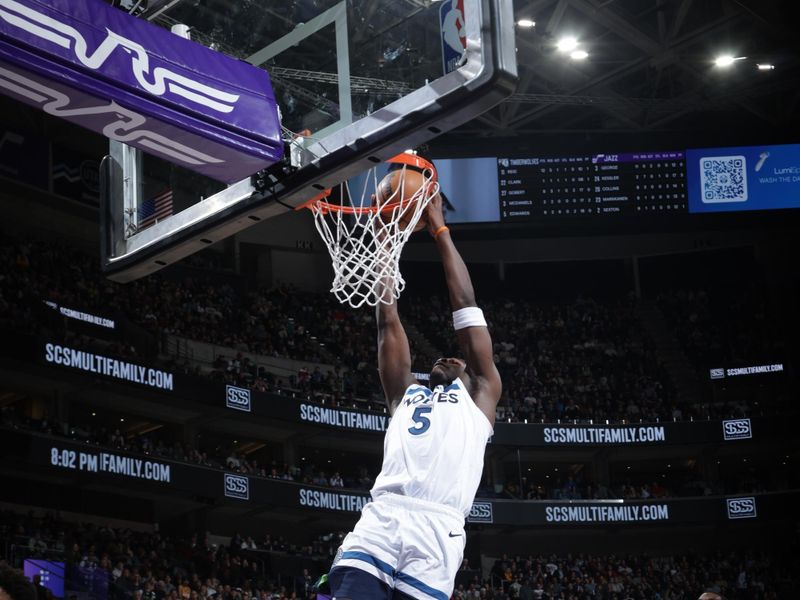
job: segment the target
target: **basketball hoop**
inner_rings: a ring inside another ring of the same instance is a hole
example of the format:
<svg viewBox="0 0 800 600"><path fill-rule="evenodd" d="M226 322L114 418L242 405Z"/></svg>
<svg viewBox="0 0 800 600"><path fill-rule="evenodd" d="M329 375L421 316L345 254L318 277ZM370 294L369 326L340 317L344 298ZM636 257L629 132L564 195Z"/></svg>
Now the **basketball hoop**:
<svg viewBox="0 0 800 600"><path fill-rule="evenodd" d="M380 193L376 166L371 169L361 190L351 190L347 181L334 188L327 190L299 207L311 210L317 230L325 242L332 260L334 275L331 291L341 303L357 308L365 304L375 306L380 302L388 304L399 297L405 286L405 281L400 273L399 262L403 247L420 223L426 207L439 190L437 174L432 163L414 154L404 153L389 159L388 163L401 165L403 180L407 170L422 172L422 183L411 194L402 183L388 195Z"/></svg>

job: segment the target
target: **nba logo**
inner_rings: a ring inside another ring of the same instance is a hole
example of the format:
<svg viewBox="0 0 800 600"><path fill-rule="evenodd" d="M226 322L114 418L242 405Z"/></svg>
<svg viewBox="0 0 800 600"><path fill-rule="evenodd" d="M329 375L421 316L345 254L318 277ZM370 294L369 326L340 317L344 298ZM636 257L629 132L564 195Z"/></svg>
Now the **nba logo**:
<svg viewBox="0 0 800 600"><path fill-rule="evenodd" d="M440 7L440 19L442 42L443 74L449 73L457 68L466 48L466 35L464 15L464 0L445 0Z"/></svg>
<svg viewBox="0 0 800 600"><path fill-rule="evenodd" d="M730 498L726 499L727 513L729 519L753 518L757 517L756 502L754 497L742 497L740 498Z"/></svg>

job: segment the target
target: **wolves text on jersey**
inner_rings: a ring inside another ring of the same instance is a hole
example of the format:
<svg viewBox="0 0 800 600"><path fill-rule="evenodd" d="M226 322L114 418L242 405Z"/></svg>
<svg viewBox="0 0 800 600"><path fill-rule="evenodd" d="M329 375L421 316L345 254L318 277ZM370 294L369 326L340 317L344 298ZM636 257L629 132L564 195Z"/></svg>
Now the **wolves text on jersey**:
<svg viewBox="0 0 800 600"><path fill-rule="evenodd" d="M406 397L402 402L408 406L424 404L431 404L435 402L441 402L458 403L459 401L458 394L454 391L449 392L445 391L429 393L420 392Z"/></svg>

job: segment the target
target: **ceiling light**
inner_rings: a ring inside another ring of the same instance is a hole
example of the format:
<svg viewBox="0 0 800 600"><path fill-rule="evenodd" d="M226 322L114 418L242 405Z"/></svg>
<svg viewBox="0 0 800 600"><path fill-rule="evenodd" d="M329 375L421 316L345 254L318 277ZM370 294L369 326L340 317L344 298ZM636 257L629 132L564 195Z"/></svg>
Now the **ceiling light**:
<svg viewBox="0 0 800 600"><path fill-rule="evenodd" d="M772 70L776 67L772 64L757 64L758 71L759 70L763 71Z"/></svg>
<svg viewBox="0 0 800 600"><path fill-rule="evenodd" d="M589 53L584 50L575 50L570 54L570 58L574 60L583 60L587 58Z"/></svg>
<svg viewBox="0 0 800 600"><path fill-rule="evenodd" d="M559 51L565 53L573 51L577 48L578 42L576 38L572 36L563 37L558 41L556 46Z"/></svg>
<svg viewBox="0 0 800 600"><path fill-rule="evenodd" d="M742 60L747 57L734 57L731 55L721 55L716 58L714 62L717 67L727 67L732 65L736 61Z"/></svg>
<svg viewBox="0 0 800 600"><path fill-rule="evenodd" d="M517 21L517 25L520 27L525 28L531 28L535 26L535 21L534 21L530 19L524 18Z"/></svg>

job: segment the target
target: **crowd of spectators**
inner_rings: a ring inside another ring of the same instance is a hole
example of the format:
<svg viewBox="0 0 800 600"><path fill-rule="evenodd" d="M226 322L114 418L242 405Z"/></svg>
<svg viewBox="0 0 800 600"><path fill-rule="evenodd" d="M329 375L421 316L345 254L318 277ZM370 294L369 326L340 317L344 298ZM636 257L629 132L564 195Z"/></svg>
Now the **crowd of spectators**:
<svg viewBox="0 0 800 600"><path fill-rule="evenodd" d="M536 479L525 477L520 478L508 477L503 484L484 484L479 489L476 497L484 499L541 500L609 500L614 499L641 500L751 493L792 489L795 482L788 479L751 469L731 477L710 481L693 472L666 475L662 473L641 474L635 478L613 475L608 484L586 480L581 474L561 477L556 476L540 477Z"/></svg>
<svg viewBox="0 0 800 600"><path fill-rule="evenodd" d="M108 575L108 599L113 600L294 600L317 598L311 589L319 574L298 568L296 573L272 573L269 566L268 551L309 559L314 558L328 565L341 539L339 534L329 534L303 544L291 544L282 537L236 535L222 543L212 543L208 534L185 536L170 536L155 532L116 528L88 522L77 523L63 520L52 514L42 517L0 510L0 539L8 540L3 549L10 561L26 558L46 558L67 563L67 589L75 590L88 572L99 570Z"/></svg>
<svg viewBox="0 0 800 600"><path fill-rule="evenodd" d="M657 299L658 305L693 363L706 372L701 375L707 376L709 367L756 365L783 359L785 353L782 326L771 317L773 313L764 288L753 284L743 284L738 287L715 286L704 289L682 289L661 292Z"/></svg>
<svg viewBox="0 0 800 600"><path fill-rule="evenodd" d="M653 480L645 483L634 483L628 479L608 485L589 482L579 474L562 477L554 477L536 481L523 476L519 481L509 477L504 484L495 486L485 485L479 489L478 497L524 500L596 500L619 499L634 500L664 498L686 495L700 496L712 494L711 489L698 490L692 485L680 488L679 491L685 493L677 493L664 484L656 481L657 474L653 474Z"/></svg>
<svg viewBox="0 0 800 600"><path fill-rule="evenodd" d="M65 521L53 514L42 516L0 510L0 538L8 541L2 549L11 563L21 557L41 557L63 561L82 570L101 570L109 575L108 597L113 600L276 600L316 598L312 590L317 577L327 570L344 533L328 533L300 543L262 533L220 538L207 533L174 537L154 531L135 531L86 522ZM792 553L723 550L710 553L662 554L588 554L503 556L478 568L465 559L457 577L452 600L695 600L704 589L716 590L731 600L777 600L791 597L798 557ZM298 558L292 563L269 560L273 554ZM293 572L274 572L272 564L293 565ZM67 580L68 590L77 582Z"/></svg>
<svg viewBox="0 0 800 600"><path fill-rule="evenodd" d="M55 243L2 241L0 245L0 323L6 328L21 328L26 331L37 331L44 301L100 315L116 315L140 325L160 339L171 334L230 348L233 355L240 351L266 356L301 360L313 365L323 363L335 365L341 375L338 382L331 382L330 391L368 396L380 387L372 362L374 355L374 335L371 312L346 310L328 294L304 292L287 286L264 289L250 289L244 278L218 278L202 270L186 270L175 276L157 274L122 286L103 277L94 259L76 249ZM218 373L267 389L267 383L253 364L240 363L235 371L227 367Z"/></svg>
<svg viewBox="0 0 800 600"><path fill-rule="evenodd" d="M587 298L579 298L573 302L556 305L538 305L528 301L498 301L487 303L485 308L491 319L496 350L496 358L504 383L506 403L503 418L519 421L560 421L602 422L671 420L676 402L670 379L660 363L635 314L633 298L627 298L603 303Z"/></svg>
<svg viewBox="0 0 800 600"><path fill-rule="evenodd" d="M227 359L221 358L203 374L265 392L294 388L326 398L335 404L354 406L358 397L377 410L381 405L380 385L374 365L374 319L371 310L354 310L341 306L330 294L300 291L286 286L255 290L242 278L198 270L153 275L122 286L103 278L94 260L75 249L51 243L3 241L0 246L0 324L30 329L45 300L103 314L122 315L162 340L169 334L223 346L231 351ZM583 297L555 304L538 303L525 298L481 300L495 341L495 359L505 384L497 419L512 422L636 422L707 418L707 412L677 396L669 375L637 317L636 299L621 293L615 301ZM760 299L745 295L721 312L708 292L663 294L659 303L692 357L712 356L715 348L732 357L761 356L774 342L773 330L765 326L765 308ZM419 335L410 336L415 365L427 369L435 354L453 352L454 338L446 298L407 295L401 302L401 316ZM309 365L287 381L279 383L270 372L239 353L299 360ZM185 371L200 373L199 367L173 355L173 364ZM119 344L128 354L138 350L128 344ZM730 324L744 322L750 326L732 330Z"/></svg>
<svg viewBox="0 0 800 600"><path fill-rule="evenodd" d="M768 287L750 282L742 282L738 285L719 285L700 288L662 291L658 294L657 303L691 363L695 367L697 379L706 390L709 418L747 417L752 415L784 412L791 404L792 395L787 385L789 381L786 375L780 371L745 378L730 386L724 377L711 379L711 370L770 365L788 366L793 354L787 351L787 324L777 317L781 311L774 307L768 295Z"/></svg>
<svg viewBox="0 0 800 600"><path fill-rule="evenodd" d="M495 561L488 578L460 584L452 595L455 600L652 600L695 600L704 589L721 593L731 600L778 600L793 592L793 572L798 559L781 560L767 554L752 551L744 552L721 551L712 555L691 554L667 556L649 555L596 555L588 554L511 556L505 555Z"/></svg>

